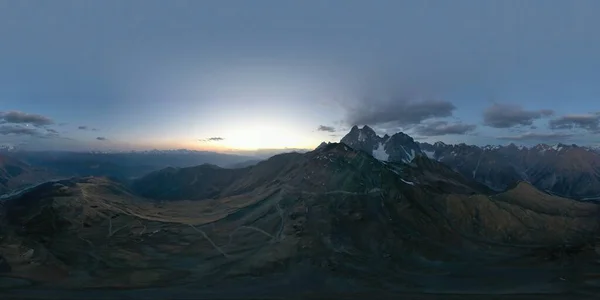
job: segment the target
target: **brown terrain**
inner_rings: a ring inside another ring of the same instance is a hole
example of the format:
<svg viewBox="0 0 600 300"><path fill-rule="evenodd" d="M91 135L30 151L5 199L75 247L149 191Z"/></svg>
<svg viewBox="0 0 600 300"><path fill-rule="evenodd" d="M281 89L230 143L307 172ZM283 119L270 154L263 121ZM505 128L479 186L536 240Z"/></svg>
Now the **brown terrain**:
<svg viewBox="0 0 600 300"><path fill-rule="evenodd" d="M600 274L598 232L599 206L548 195L523 182L498 195L434 161L419 156L410 164L381 162L363 152L353 150L342 144L330 144L307 154L283 154L244 169L227 169L206 165L190 168L168 169L150 174L129 187L105 178L85 178L46 183L4 201L0 209L0 292L11 298L142 298L146 299L183 298L323 298L362 299L367 295L393 298L400 293L416 299L436 299L442 295L450 299L570 299L591 297L600 293Z"/></svg>

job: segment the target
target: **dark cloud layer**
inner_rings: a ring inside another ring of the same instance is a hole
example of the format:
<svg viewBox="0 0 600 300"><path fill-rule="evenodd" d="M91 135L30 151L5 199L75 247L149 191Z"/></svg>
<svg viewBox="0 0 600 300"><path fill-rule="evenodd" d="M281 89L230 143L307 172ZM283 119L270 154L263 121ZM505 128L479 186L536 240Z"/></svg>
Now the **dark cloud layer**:
<svg viewBox="0 0 600 300"><path fill-rule="evenodd" d="M556 132L546 133L539 133L530 132L522 134L511 136L501 136L496 138L503 140L526 141L524 140L539 141L553 141L566 139L574 136L574 134L568 133L560 133Z"/></svg>
<svg viewBox="0 0 600 300"><path fill-rule="evenodd" d="M518 126L531 126L534 120L539 119L543 117L552 115L554 112L551 110L545 109L528 111L530 110L524 110L520 105L504 104L495 104L485 110L484 115L484 125L496 128L508 128Z"/></svg>
<svg viewBox="0 0 600 300"><path fill-rule="evenodd" d="M593 133L600 133L600 113L593 114L569 115L562 116L549 121L549 127L554 130L559 129L583 129L589 131Z"/></svg>
<svg viewBox="0 0 600 300"><path fill-rule="evenodd" d="M3 135L22 135L35 136L39 136L40 132L35 128L31 127L27 127L16 125L11 125L7 126L0 126L0 134Z"/></svg>
<svg viewBox="0 0 600 300"><path fill-rule="evenodd" d="M447 101L433 100L420 101L400 100L383 102L376 102L374 103L365 101L359 105L348 110L346 120L348 124L355 125L379 125L394 126L408 128L419 124L426 120L437 118L450 117L456 108L453 104Z"/></svg>
<svg viewBox="0 0 600 300"><path fill-rule="evenodd" d="M105 137L97 137L96 140L103 141L109 140Z"/></svg>
<svg viewBox="0 0 600 300"><path fill-rule="evenodd" d="M49 137L59 137L60 135L58 131L54 129L48 128L46 128L46 136Z"/></svg>
<svg viewBox="0 0 600 300"><path fill-rule="evenodd" d="M317 128L318 131L331 132L335 132L336 130L335 128L331 126L321 125Z"/></svg>
<svg viewBox="0 0 600 300"><path fill-rule="evenodd" d="M54 121L48 117L37 114L31 114L18 111L9 111L7 112L0 112L0 123L26 124L30 124L36 126L42 126L54 124Z"/></svg>
<svg viewBox="0 0 600 300"><path fill-rule="evenodd" d="M53 120L45 116L37 114L32 114L19 111L8 111L6 112L0 112L0 135L25 136L43 138L49 138L60 137L59 132L54 129L46 127L55 123Z"/></svg>
<svg viewBox="0 0 600 300"><path fill-rule="evenodd" d="M80 130L84 130L97 131L99 130L95 128L91 128L88 126L82 125L84 126L78 126L79 131Z"/></svg>
<svg viewBox="0 0 600 300"><path fill-rule="evenodd" d="M60 137L59 132L53 129L49 128L40 128L33 126L25 126L18 124L12 124L0 126L0 135L26 136L32 137L45 138L55 138Z"/></svg>
<svg viewBox="0 0 600 300"><path fill-rule="evenodd" d="M476 129L476 125L470 124L466 124L459 122L454 123L450 123L446 121L436 121L419 125L414 128L414 132L418 135L423 136L431 136L456 135L460 135L468 133L473 131Z"/></svg>

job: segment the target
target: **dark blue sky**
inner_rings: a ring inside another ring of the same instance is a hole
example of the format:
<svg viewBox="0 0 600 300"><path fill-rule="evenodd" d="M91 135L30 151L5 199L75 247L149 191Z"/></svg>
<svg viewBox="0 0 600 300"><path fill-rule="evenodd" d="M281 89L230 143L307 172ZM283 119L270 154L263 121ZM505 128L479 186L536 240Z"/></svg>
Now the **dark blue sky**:
<svg viewBox="0 0 600 300"><path fill-rule="evenodd" d="M218 148L257 148L312 147L324 140L337 140L352 124L369 124L381 133L402 130L422 140L483 144L557 142L599 144L600 79L600 1L292 1L274 0L238 1L202 1L0 1L0 123L0 143L26 143L31 149Z"/></svg>

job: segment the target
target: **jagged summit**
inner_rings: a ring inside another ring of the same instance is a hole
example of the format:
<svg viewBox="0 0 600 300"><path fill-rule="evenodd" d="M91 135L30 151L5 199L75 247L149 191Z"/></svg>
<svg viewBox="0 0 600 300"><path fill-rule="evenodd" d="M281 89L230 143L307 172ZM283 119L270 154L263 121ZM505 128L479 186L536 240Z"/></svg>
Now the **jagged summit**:
<svg viewBox="0 0 600 300"><path fill-rule="evenodd" d="M531 147L510 143L504 146L498 145L477 146L464 143L450 144L439 142L432 144L415 142L413 138L401 131L392 135L378 136L371 127L365 125L361 128L354 126L348 134L342 138L341 142L353 148L367 153L381 161L410 163L418 156L422 155L445 164L455 171L496 191L503 191L513 186L520 181L525 181L529 182L539 189L568 197L579 199L600 199L600 167L600 151L589 147L582 147L572 144L557 143L553 145L541 144Z"/></svg>
<svg viewBox="0 0 600 300"><path fill-rule="evenodd" d="M330 143L326 142L321 142L323 143L319 144L320 145L316 147L315 150L321 149L325 147Z"/></svg>
<svg viewBox="0 0 600 300"><path fill-rule="evenodd" d="M600 167L600 153L588 147L582 147L572 144L559 143L551 145L541 143L530 147L521 146L514 143L506 145L489 145L481 147L461 144L449 145L438 142L433 144L419 143L420 146L430 159L434 159L449 166L458 172L498 191L513 187L516 182L523 181L529 182L539 189L568 197L579 199L595 199L600 197Z"/></svg>
<svg viewBox="0 0 600 300"><path fill-rule="evenodd" d="M390 136L386 133L382 138L370 127L366 125L361 130L357 126L353 126L349 133L341 139L341 142L357 150L363 151L372 155L379 160L394 162L403 162L407 163L412 161L416 155L423 154L419 146L412 137L400 132Z"/></svg>

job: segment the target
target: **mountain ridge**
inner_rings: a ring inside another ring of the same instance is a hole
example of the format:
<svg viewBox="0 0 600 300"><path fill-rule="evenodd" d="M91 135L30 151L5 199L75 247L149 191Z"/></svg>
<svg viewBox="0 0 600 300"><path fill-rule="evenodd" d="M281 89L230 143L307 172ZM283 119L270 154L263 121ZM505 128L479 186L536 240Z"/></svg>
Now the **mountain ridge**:
<svg viewBox="0 0 600 300"><path fill-rule="evenodd" d="M362 130L354 125L349 133L340 140L344 143L368 153L381 160L409 162L417 155L424 155L429 158L443 163L464 176L471 178L497 191L502 191L519 181L528 181L539 189L571 198L580 199L589 199L600 198L600 151L594 148L560 143L554 145L540 144L531 147L519 146L513 143L504 146L496 145L476 146L463 143L455 144L447 144L442 142L428 143L416 142L409 136L401 132L395 134L386 140L376 134L373 129L365 125ZM397 137L395 142L388 143L393 137Z"/></svg>

